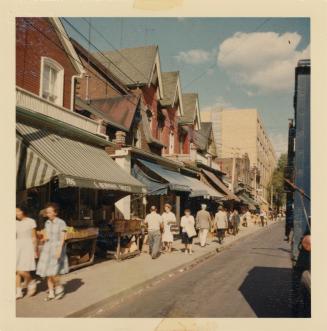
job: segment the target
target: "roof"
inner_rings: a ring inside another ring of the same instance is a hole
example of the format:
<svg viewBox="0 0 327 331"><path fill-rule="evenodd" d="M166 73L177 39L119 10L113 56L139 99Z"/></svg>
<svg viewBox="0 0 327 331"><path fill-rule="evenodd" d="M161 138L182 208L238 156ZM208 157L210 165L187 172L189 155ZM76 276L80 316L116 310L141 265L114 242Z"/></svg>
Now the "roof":
<svg viewBox="0 0 327 331"><path fill-rule="evenodd" d="M47 128L21 122L16 122L16 129L19 135L27 149L32 149L36 157L27 159L23 157L18 158L21 162L19 168L22 173L26 174L26 178L31 177L30 185L37 186L38 182L44 184L44 174L48 168L52 169L51 174L47 176L47 182L57 175L59 182L59 187L80 187L118 191L132 193L140 193L144 191L144 185L142 184L125 171L107 154L103 148L99 148L79 141L60 134L53 130ZM23 151L22 156L27 154ZM43 165L42 170L39 165Z"/></svg>
<svg viewBox="0 0 327 331"><path fill-rule="evenodd" d="M198 149L202 150L206 150L208 141L209 140L212 129L212 123L210 122L201 122L201 126L200 130L196 131L194 131L193 140L193 141Z"/></svg>
<svg viewBox="0 0 327 331"><path fill-rule="evenodd" d="M175 100L175 97L177 92L178 82L178 77L179 73L180 72L177 71L173 72L162 72L162 80L164 92L164 98L160 101L161 105L166 106L172 106Z"/></svg>
<svg viewBox="0 0 327 331"><path fill-rule="evenodd" d="M119 91L119 92L123 94L127 94L128 90L126 86L105 66L92 54L88 51L80 44L75 40L71 38L71 42L75 49L78 54L93 65L99 73L106 77L107 80L111 83L112 87Z"/></svg>
<svg viewBox="0 0 327 331"><path fill-rule="evenodd" d="M49 19L51 23L54 27L57 34L67 54L74 67L79 74L83 74L85 71L82 65L78 60L78 56L75 50L65 29L59 17L50 17Z"/></svg>
<svg viewBox="0 0 327 331"><path fill-rule="evenodd" d="M193 123L195 119L196 115L196 107L198 95L197 93L185 93L187 94L182 94L182 100L184 111L184 116L181 117L180 120L181 123Z"/></svg>
<svg viewBox="0 0 327 331"><path fill-rule="evenodd" d="M125 131L129 131L139 102L139 97L134 95L129 95L125 96L119 96L111 98L97 99L91 100L90 105L100 111L104 119L108 120L113 126L117 126Z"/></svg>
<svg viewBox="0 0 327 331"><path fill-rule="evenodd" d="M120 49L116 51L106 51L101 54L97 53L92 54L102 63L117 77L126 85L133 85L137 83L144 84L149 84L153 68L156 58L158 46L154 45ZM107 59L102 55L103 53Z"/></svg>

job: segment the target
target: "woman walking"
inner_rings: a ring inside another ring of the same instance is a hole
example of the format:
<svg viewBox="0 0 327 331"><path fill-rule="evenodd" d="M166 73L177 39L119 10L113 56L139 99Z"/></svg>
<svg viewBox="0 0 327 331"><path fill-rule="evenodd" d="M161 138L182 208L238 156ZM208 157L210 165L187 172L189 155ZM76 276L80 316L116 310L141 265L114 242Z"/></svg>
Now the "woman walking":
<svg viewBox="0 0 327 331"><path fill-rule="evenodd" d="M170 204L166 203L164 206L164 210L165 210L162 215L162 217L164 228L163 232L162 239L164 246L164 250L167 252L171 252L172 248L173 239L173 235L171 227L176 224L176 219L175 214L171 211L172 207Z"/></svg>
<svg viewBox="0 0 327 331"><path fill-rule="evenodd" d="M49 293L45 301L62 298L64 294L64 289L60 282L60 275L63 274L68 273L69 269L68 264L68 259L66 253L65 239L66 223L58 217L59 208L57 204L53 203L49 203L45 209L45 214L48 219L45 223L45 230L46 236L44 245L40 255L36 273L42 277L47 277L47 281Z"/></svg>
<svg viewBox="0 0 327 331"><path fill-rule="evenodd" d="M195 225L195 220L191 213L190 209L186 208L184 212L184 216L181 218L182 236L182 242L185 246L185 251L184 249L185 254L190 253L188 254L192 254L192 247L193 237L196 236L196 232L194 227Z"/></svg>
<svg viewBox="0 0 327 331"><path fill-rule="evenodd" d="M35 227L36 229L36 224L35 220L28 217L28 209L24 206L18 206L16 209L16 299L19 299L23 297L22 284L22 279L24 280L24 284L27 288L27 296L33 296L36 292L36 283L31 276L30 271L34 271L36 267L35 258L37 258L37 243L36 234Z"/></svg>
<svg viewBox="0 0 327 331"><path fill-rule="evenodd" d="M225 236L225 232L228 227L227 213L225 211L222 206L219 206L218 211L215 216L215 217L214 221L217 228L217 235L219 244L222 244L223 241Z"/></svg>

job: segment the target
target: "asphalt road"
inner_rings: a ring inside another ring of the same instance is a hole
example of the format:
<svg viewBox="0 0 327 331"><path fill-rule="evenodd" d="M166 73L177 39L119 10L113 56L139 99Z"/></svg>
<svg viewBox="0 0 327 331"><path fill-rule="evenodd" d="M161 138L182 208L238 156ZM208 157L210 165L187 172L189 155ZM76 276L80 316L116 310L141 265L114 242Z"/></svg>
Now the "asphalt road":
<svg viewBox="0 0 327 331"><path fill-rule="evenodd" d="M134 296L118 306L102 312L101 317L235 317L292 317L291 302L291 266L289 254L289 244L283 241L284 223L279 223L242 239L231 247L223 251L214 257L191 270L172 279L167 280L155 287L144 291L142 295Z"/></svg>

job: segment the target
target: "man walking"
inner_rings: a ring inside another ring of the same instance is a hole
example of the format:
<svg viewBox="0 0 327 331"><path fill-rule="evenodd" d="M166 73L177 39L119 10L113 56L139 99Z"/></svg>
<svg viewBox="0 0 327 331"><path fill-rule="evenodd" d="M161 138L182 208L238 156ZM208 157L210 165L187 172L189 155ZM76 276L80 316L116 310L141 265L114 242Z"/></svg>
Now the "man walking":
<svg viewBox="0 0 327 331"><path fill-rule="evenodd" d="M227 213L226 212L221 205L220 207L219 205L218 211L215 216L215 218L214 222L217 228L217 235L219 244L222 244L223 240L224 240L225 232L228 227Z"/></svg>
<svg viewBox="0 0 327 331"><path fill-rule="evenodd" d="M206 204L202 204L201 206L201 210L197 212L196 219L196 223L197 227L199 230L199 235L200 245L201 247L205 247L207 239L208 231L210 227L211 219L210 213L206 210Z"/></svg>
<svg viewBox="0 0 327 331"><path fill-rule="evenodd" d="M162 218L157 212L157 208L155 206L151 206L150 211L150 212L147 216L146 214L145 223L148 227L149 253L151 254L152 259L156 259L159 256L161 243L161 231L163 227L163 223Z"/></svg>
<svg viewBox="0 0 327 331"><path fill-rule="evenodd" d="M233 229L233 234L235 237L238 232L239 230L240 217L238 211L235 209L234 208L231 218Z"/></svg>

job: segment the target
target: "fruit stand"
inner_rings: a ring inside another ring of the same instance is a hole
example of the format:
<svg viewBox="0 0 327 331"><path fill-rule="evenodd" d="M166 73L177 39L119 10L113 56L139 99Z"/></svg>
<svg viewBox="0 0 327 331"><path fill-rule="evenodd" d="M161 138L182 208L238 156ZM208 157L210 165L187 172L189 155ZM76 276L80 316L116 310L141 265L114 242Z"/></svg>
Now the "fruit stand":
<svg viewBox="0 0 327 331"><path fill-rule="evenodd" d="M66 236L67 252L69 259L69 265L70 271L74 270L81 267L87 266L93 263L94 259L96 244L96 240L99 232L98 228L92 227L83 229L76 229L72 227L67 228Z"/></svg>

